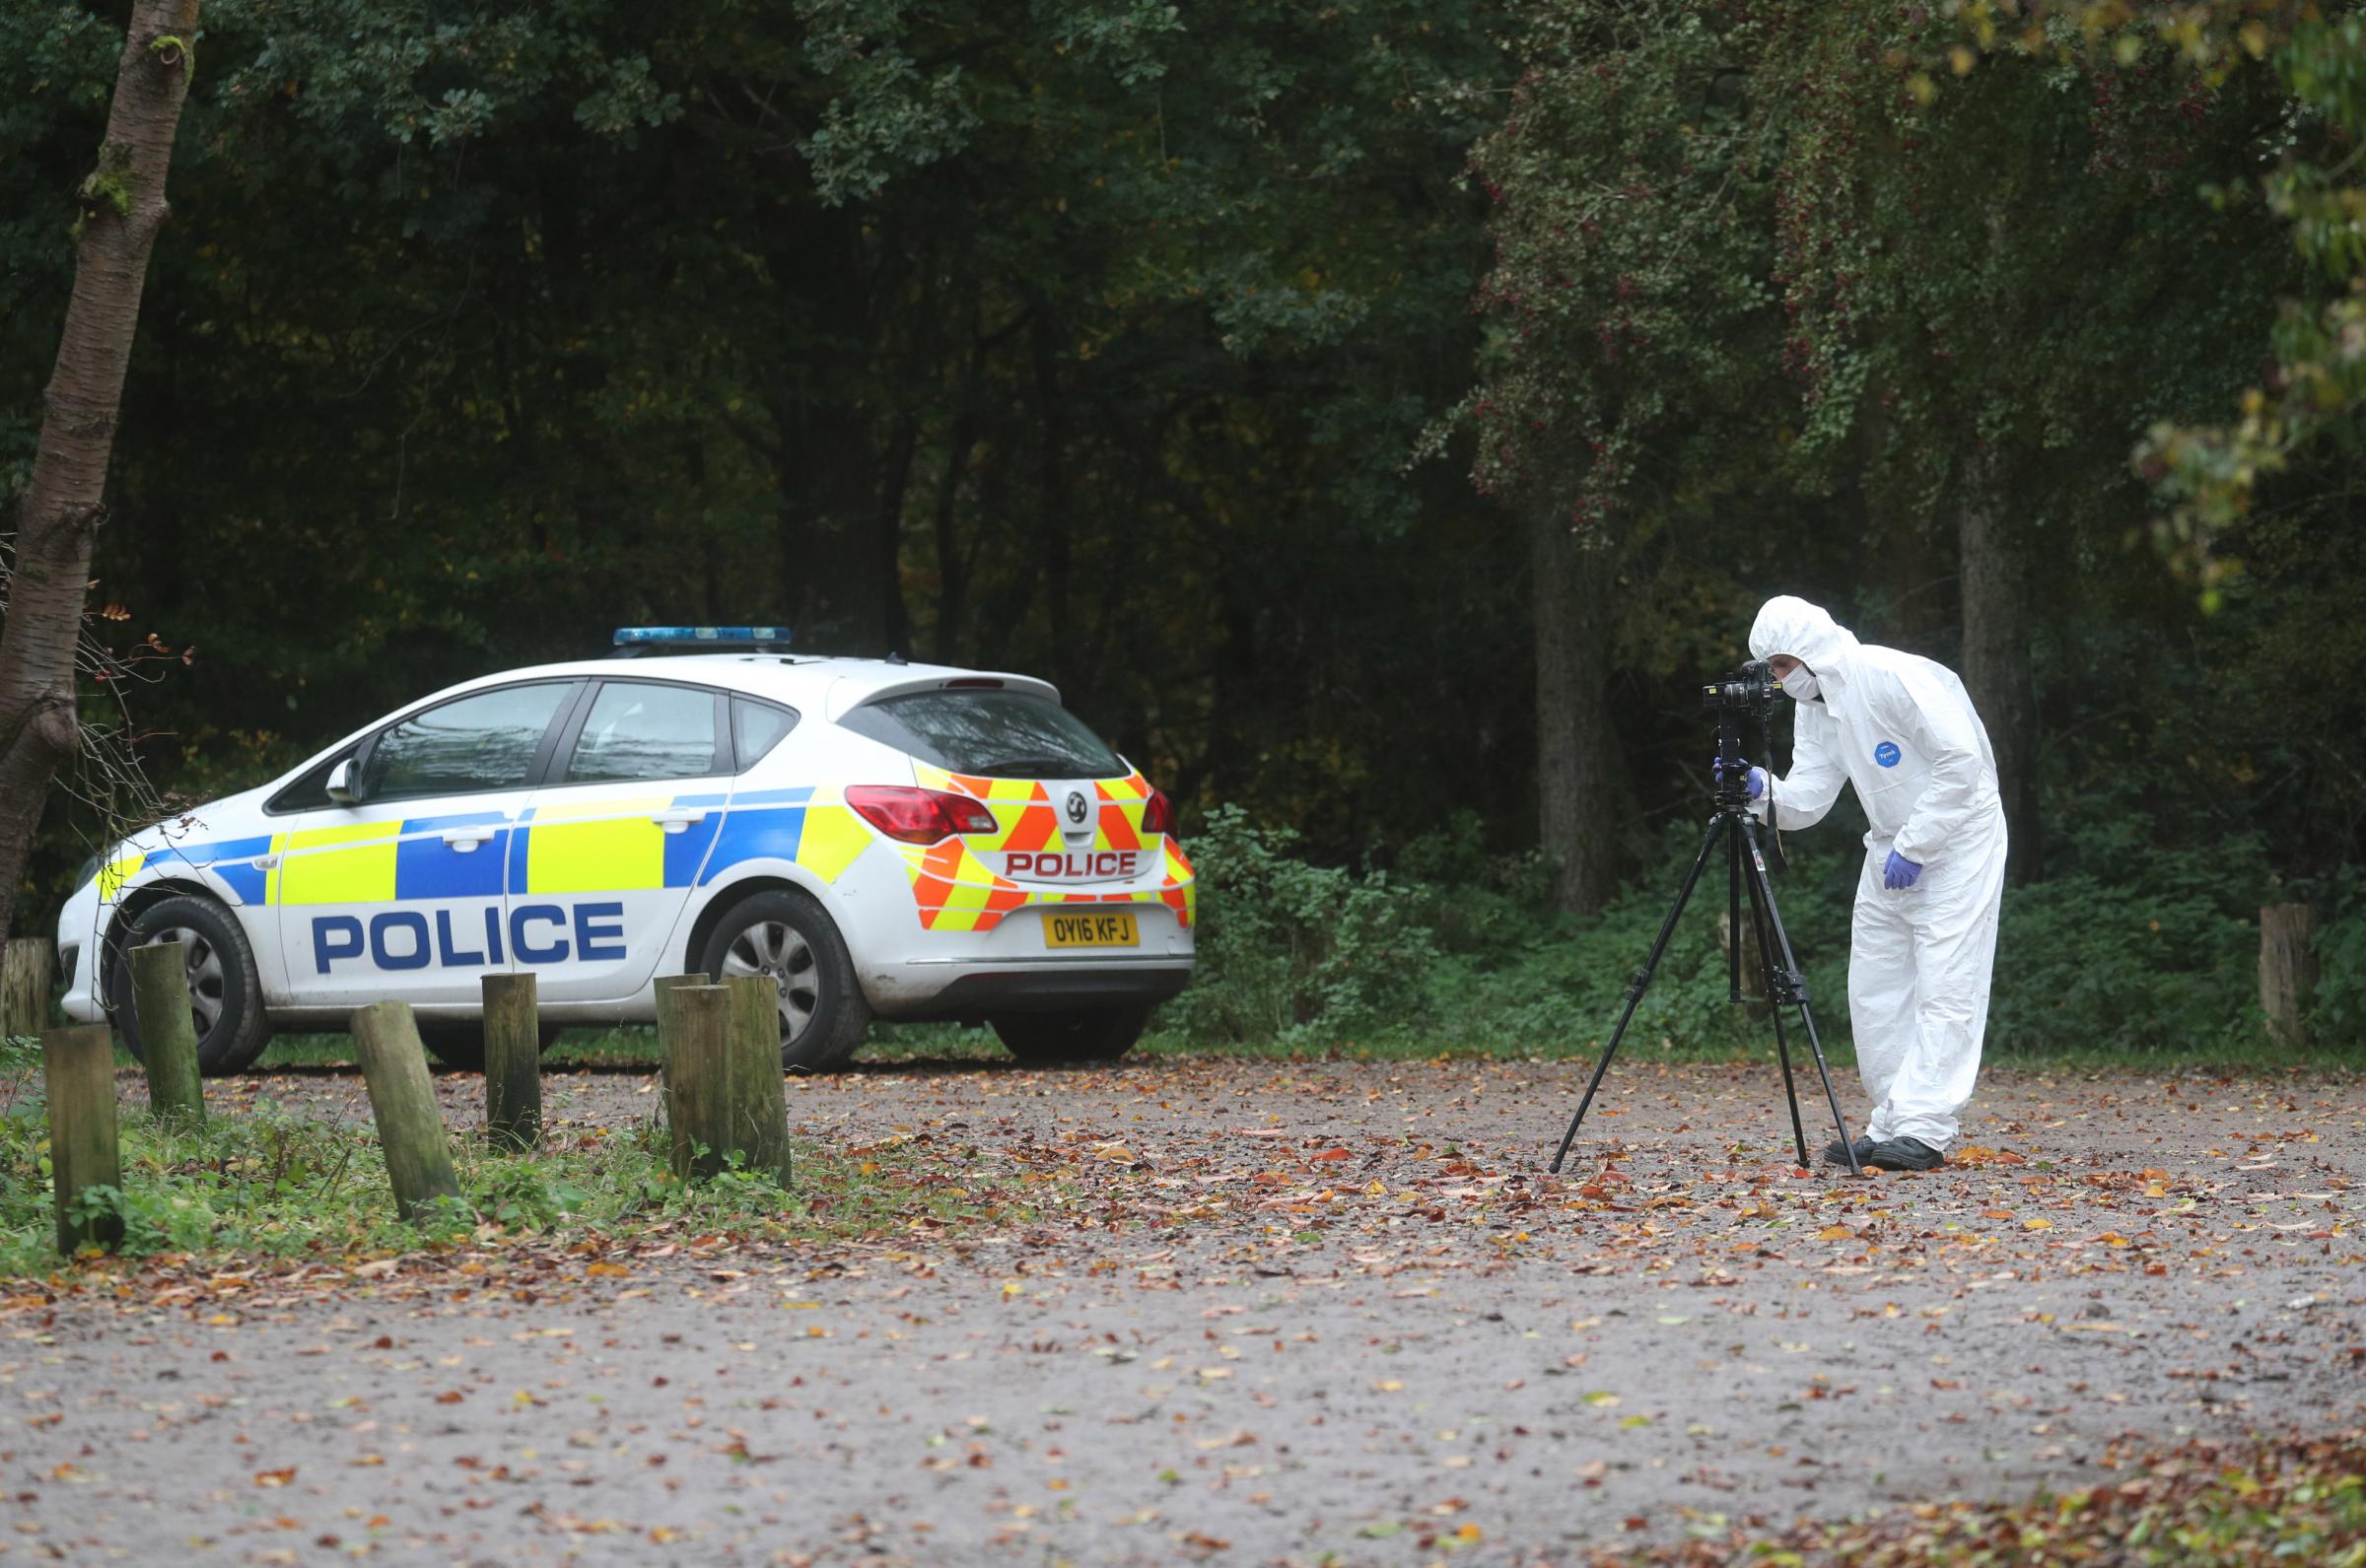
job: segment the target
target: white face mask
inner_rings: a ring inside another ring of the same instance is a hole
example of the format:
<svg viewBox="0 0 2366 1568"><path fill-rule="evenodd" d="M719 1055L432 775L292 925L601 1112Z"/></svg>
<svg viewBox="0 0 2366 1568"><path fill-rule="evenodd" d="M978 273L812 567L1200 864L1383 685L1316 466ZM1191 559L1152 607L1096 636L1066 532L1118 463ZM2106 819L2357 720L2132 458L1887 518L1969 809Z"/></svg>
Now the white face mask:
<svg viewBox="0 0 2366 1568"><path fill-rule="evenodd" d="M1817 677L1804 665L1796 665L1779 680L1783 691L1797 701L1805 701L1814 698L1820 689Z"/></svg>

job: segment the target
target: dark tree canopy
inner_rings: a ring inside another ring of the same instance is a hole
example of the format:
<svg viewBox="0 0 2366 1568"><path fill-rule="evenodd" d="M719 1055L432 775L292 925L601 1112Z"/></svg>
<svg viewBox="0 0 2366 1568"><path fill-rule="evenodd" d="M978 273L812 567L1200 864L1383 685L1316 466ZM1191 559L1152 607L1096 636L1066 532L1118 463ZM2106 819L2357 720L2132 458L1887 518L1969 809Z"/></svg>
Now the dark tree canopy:
<svg viewBox="0 0 2366 1568"><path fill-rule="evenodd" d="M1317 860L1383 864L1450 843L1467 866L1543 846L1562 871L1550 902L1592 912L1653 858L1702 782L1693 683L1731 662L1760 597L1801 590L1861 630L1962 667L2008 760L2024 880L2124 875L2148 853L2195 853L2230 911L2291 892L2350 907L2366 743L2350 408L2359 385L2355 136L2366 119L2366 26L2351 6L1933 6L1755 0L1228 7L718 0L491 10L451 0L213 0L172 171L174 219L152 269L95 569L99 637L195 645L195 662L134 696L150 771L190 799L249 784L398 701L477 671L597 648L621 622L790 621L804 645L1041 672L1201 820L1225 804L1300 830ZM71 269L76 194L103 120L122 24L72 0L0 1L0 494L21 493ZM96 823L53 808L19 905L43 920Z"/></svg>

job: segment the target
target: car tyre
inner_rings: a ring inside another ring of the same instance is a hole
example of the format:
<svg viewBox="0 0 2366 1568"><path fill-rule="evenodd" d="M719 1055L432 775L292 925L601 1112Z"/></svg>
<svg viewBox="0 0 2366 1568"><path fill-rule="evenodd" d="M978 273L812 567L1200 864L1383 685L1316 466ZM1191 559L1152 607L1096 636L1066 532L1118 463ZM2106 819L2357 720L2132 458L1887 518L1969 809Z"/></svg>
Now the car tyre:
<svg viewBox="0 0 2366 1568"><path fill-rule="evenodd" d="M1008 1015L989 1019L992 1028L1014 1057L1026 1063L1054 1063L1066 1061L1112 1061L1124 1057L1145 1030L1150 1009L1147 1004L1086 1009L1069 1012Z"/></svg>
<svg viewBox="0 0 2366 1568"><path fill-rule="evenodd" d="M780 987L783 1068L815 1072L833 1070L843 1065L863 1044L871 1012L861 989L850 953L833 920L809 895L792 889L756 893L731 906L710 933L697 968L718 979L766 976Z"/></svg>
<svg viewBox="0 0 2366 1568"><path fill-rule="evenodd" d="M418 1017L415 1022L423 1045L438 1060L452 1069L482 1072L486 1055L481 1018L440 1018ZM539 1049L546 1052L560 1034L560 1025L544 1022L538 1029Z"/></svg>
<svg viewBox="0 0 2366 1568"><path fill-rule="evenodd" d="M246 1070L267 1047L272 1036L253 951L235 916L219 902L202 896L174 895L149 906L136 916L110 954L105 989L112 1022L133 1055L142 1055L136 1009L132 1004L125 949L177 938L184 943L193 1020L197 1030L199 1069L204 1076L227 1076Z"/></svg>

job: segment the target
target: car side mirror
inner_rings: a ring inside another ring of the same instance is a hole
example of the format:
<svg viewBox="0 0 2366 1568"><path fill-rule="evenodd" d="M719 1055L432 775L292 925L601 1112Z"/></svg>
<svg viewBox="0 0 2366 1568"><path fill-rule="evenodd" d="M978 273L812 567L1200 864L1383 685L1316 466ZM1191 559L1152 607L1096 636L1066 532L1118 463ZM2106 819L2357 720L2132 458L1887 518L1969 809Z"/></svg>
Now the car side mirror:
<svg viewBox="0 0 2366 1568"><path fill-rule="evenodd" d="M355 786L353 762L350 758L337 761L330 771L325 782L324 790L329 800L338 806L352 806L359 803L359 796Z"/></svg>

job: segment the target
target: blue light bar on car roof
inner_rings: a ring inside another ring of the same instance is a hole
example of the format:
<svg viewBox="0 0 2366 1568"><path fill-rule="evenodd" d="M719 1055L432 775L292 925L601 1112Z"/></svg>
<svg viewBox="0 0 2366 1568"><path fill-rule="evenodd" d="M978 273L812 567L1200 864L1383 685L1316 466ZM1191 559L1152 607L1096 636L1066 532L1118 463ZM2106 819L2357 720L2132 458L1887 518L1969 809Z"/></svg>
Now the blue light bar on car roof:
<svg viewBox="0 0 2366 1568"><path fill-rule="evenodd" d="M617 648L712 645L734 646L787 646L792 640L791 629L784 627L628 627L615 630L613 642Z"/></svg>

